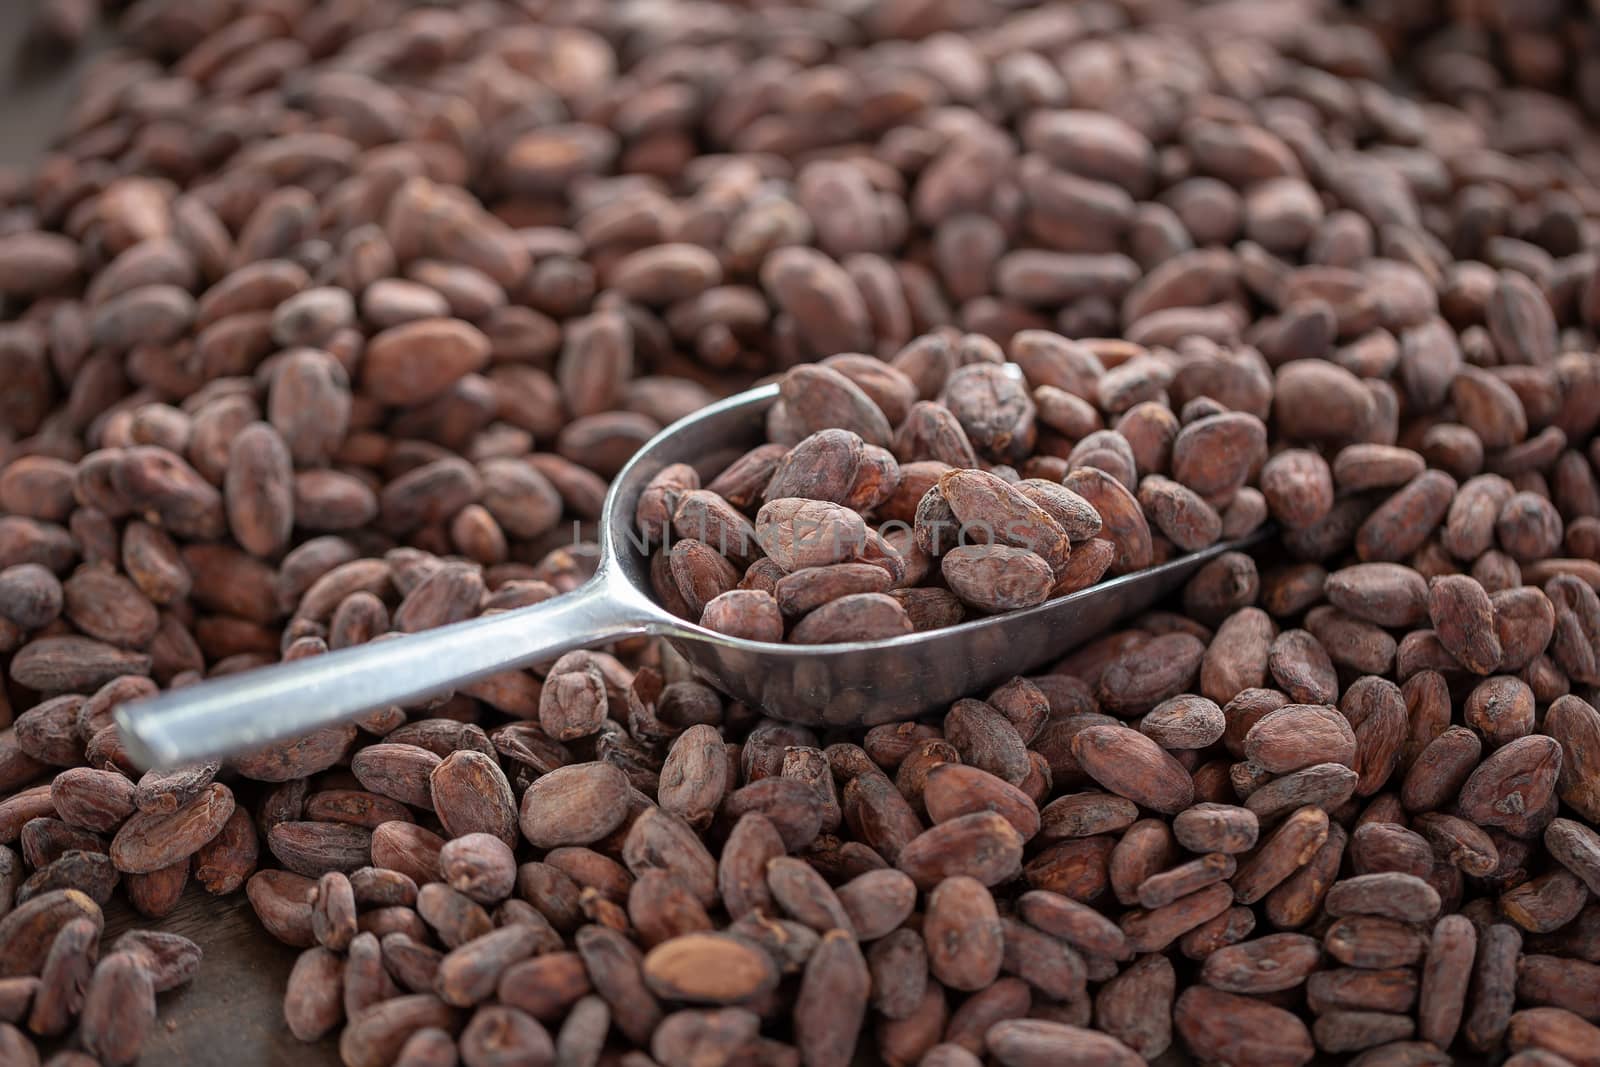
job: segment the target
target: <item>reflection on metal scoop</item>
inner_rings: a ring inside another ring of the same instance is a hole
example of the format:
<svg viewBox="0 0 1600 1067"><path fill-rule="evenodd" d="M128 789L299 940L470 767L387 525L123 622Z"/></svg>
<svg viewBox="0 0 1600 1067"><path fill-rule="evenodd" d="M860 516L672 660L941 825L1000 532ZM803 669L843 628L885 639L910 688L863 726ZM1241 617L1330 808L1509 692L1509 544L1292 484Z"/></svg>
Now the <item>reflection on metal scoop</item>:
<svg viewBox="0 0 1600 1067"><path fill-rule="evenodd" d="M658 471L674 462L689 462L728 447L763 441L764 413L778 397L777 385L766 385L713 404L667 428L646 444L612 482L601 517L599 571L583 587L543 603L406 636L218 679L125 705L115 715L129 756L142 767L163 769L259 748L387 706L410 704L490 675L551 660L566 652L643 634L665 637L710 684L771 716L817 726L866 726L914 717L1047 663L1178 588L1204 562L1264 537L1225 543L1020 611L885 640L819 645L771 644L728 637L673 616L650 593L649 560L639 549L633 526L638 496Z"/></svg>

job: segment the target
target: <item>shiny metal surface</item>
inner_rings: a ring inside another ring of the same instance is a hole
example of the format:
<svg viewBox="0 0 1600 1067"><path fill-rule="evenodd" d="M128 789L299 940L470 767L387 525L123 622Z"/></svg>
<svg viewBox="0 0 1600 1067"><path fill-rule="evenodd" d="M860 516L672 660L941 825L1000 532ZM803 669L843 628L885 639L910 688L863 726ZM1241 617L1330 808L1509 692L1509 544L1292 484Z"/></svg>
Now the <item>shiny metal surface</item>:
<svg viewBox="0 0 1600 1067"><path fill-rule="evenodd" d="M1171 592L1206 561L1250 542L1224 543L1026 610L883 641L806 646L762 643L726 637L668 614L649 593L648 561L632 535L636 500L651 478L667 465L762 439L764 413L778 395L771 384L714 404L662 431L642 448L613 482L601 520L601 564L594 578L575 592L523 609L211 681L123 706L115 714L130 756L143 767L167 768L255 748L390 705L414 702L498 672L545 662L565 652L639 634L663 635L711 683L729 695L781 718L814 725L870 725L912 717L1018 674L1034 670Z"/></svg>

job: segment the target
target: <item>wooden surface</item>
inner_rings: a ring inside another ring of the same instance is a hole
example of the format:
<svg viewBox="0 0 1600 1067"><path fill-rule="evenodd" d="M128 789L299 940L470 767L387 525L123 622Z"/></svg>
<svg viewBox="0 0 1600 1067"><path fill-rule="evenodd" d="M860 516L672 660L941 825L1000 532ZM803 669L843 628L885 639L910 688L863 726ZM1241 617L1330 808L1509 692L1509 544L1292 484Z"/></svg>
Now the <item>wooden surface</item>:
<svg viewBox="0 0 1600 1067"><path fill-rule="evenodd" d="M76 56L65 56L38 49L26 31L34 0L0 0L0 111L0 165L29 165L37 160L49 142L50 136L62 123L89 49Z"/></svg>
<svg viewBox="0 0 1600 1067"><path fill-rule="evenodd" d="M126 929L153 928L183 934L200 945L204 954L201 970L192 984L158 996L158 1024L139 1062L142 1067L333 1067L339 1063L336 1035L311 1046L297 1041L285 1029L281 1015L282 991L298 951L277 942L263 931L242 891L228 898L214 898L191 883L177 911L159 922L138 916L119 895L108 909L105 945Z"/></svg>

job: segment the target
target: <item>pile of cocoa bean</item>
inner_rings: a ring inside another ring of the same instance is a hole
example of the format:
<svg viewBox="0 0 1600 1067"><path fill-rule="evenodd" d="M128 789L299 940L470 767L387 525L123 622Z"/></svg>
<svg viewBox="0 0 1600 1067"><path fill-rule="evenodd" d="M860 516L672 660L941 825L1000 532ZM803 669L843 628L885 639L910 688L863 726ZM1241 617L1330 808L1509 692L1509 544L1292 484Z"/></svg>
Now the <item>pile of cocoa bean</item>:
<svg viewBox="0 0 1600 1067"><path fill-rule="evenodd" d="M102 19L115 27L47 156L0 179L0 1064L120 1067L158 1037L157 996L206 971L198 945L160 923L243 891L263 933L298 952L281 1005L288 1030L356 1067L838 1067L1129 1066L1169 1054L1238 1067L1328 1062L1600 1067L1600 21L1579 2L897 0L743 4L704 0L46 0L37 40L73 44ZM636 638L208 765L141 774L111 723L119 704L170 688L543 602L587 580L607 480L662 426L765 379L780 382L765 444L668 469L639 504L657 597L683 616L746 638L816 642L893 636L1033 604L1269 527L1268 537L1205 563L1172 601L1073 651L1039 633L1041 668L917 722L827 732L775 720L708 687L667 644ZM132 910L150 927L98 944Z"/></svg>
<svg viewBox="0 0 1600 1067"><path fill-rule="evenodd" d="M656 595L674 613L734 637L811 644L882 639L959 623L971 613L997 613L1028 607L1214 544L1222 537L1245 538L1272 513L1301 529L1327 518L1336 495L1332 470L1316 451L1288 448L1262 466L1268 432L1260 416L1248 411L1218 410L1206 395L1183 407L1187 425L1161 400L1135 402L1106 430L1100 410L1066 386L1103 398L1112 378L1095 348L1044 331L1027 330L1012 337L1010 348L1034 392L1003 368L998 344L976 335L954 339L935 333L914 340L889 363L851 353L787 371L767 420L771 440L738 457L703 488L692 464L671 463L649 481L635 509L640 544L656 545L649 570ZM1122 381L1162 392L1178 370L1139 356L1115 366ZM1272 381L1265 367L1239 364L1234 384L1271 395ZM1068 448L1036 454L1040 417ZM1280 420L1293 408L1292 389L1278 399ZM1358 378L1337 382L1367 401ZM1099 401L1109 415L1133 397ZM942 404L916 398L926 392L942 392ZM1262 490L1246 485L1257 466Z"/></svg>

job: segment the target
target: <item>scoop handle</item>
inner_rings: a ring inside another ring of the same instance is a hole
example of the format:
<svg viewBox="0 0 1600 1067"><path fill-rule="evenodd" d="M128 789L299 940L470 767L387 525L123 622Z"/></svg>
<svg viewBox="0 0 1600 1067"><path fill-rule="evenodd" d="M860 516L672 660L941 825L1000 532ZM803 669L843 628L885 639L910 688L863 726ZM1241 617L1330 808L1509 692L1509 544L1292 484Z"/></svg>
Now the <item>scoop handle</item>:
<svg viewBox="0 0 1600 1067"><path fill-rule="evenodd" d="M256 749L348 720L375 709L419 701L493 674L549 660L574 649L599 645L649 630L649 619L618 595L604 571L577 590L541 603L416 633L200 683L120 706L114 714L128 756L141 768L163 770Z"/></svg>

